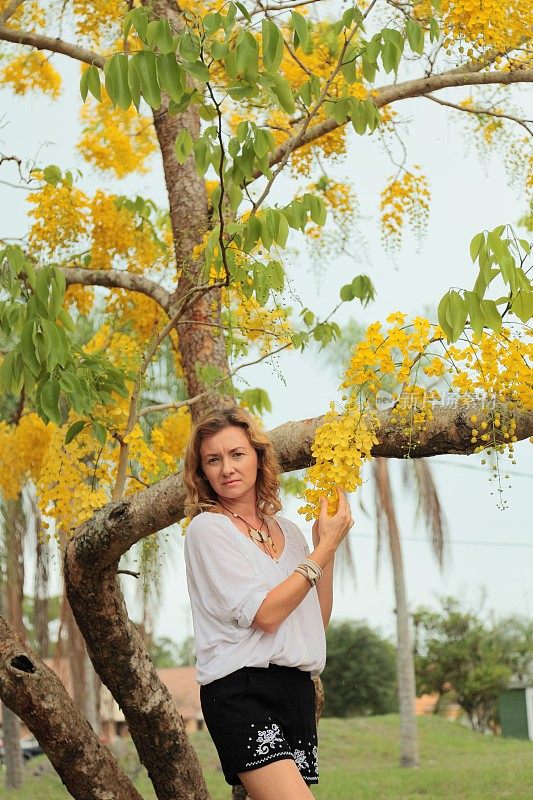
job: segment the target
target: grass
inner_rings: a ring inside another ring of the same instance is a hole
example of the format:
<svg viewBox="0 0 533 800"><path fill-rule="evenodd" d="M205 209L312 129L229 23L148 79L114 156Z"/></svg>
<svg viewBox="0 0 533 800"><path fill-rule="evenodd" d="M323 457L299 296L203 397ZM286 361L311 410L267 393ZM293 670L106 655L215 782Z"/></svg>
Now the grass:
<svg viewBox="0 0 533 800"><path fill-rule="evenodd" d="M421 765L419 769L403 769L398 766L399 719L396 714L373 718L323 719L319 726L319 754L320 784L312 789L317 800L530 800L533 796L533 743L485 736L474 733L459 725L439 718L419 718ZM20 789L6 793L0 773L0 797L10 800L67 800L70 796L43 756L28 761L24 785ZM212 800L230 800L230 791L219 770L216 752L207 733L199 732L192 735L191 739L203 767ZM144 800L154 800L155 796L144 769L134 782ZM126 769L133 768L132 755L122 760Z"/></svg>

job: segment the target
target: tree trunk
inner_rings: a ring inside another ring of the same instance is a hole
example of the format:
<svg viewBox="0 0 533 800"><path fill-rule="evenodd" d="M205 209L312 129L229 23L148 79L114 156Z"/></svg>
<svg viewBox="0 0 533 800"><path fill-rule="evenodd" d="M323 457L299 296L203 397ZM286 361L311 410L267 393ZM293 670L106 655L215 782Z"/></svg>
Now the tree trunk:
<svg viewBox="0 0 533 800"><path fill-rule="evenodd" d="M178 163L175 153L175 141L180 131L186 129L195 140L200 134L200 119L197 108L192 105L181 114L170 116L168 112L168 98L164 96L161 107L153 112L154 123L161 153L168 198L178 274L178 285L172 297L169 317L185 300L189 292L200 286L204 260L202 254L195 256L195 250L202 242L211 225L205 181L196 171L194 157L192 153L183 165ZM186 316L189 323L179 327L179 349L189 398L205 391L206 385L198 372L198 367L213 366L224 376L229 373L226 348L220 325L220 290L216 288L205 294L198 294L191 298ZM194 420L206 412L233 402L232 392L222 391L209 394L190 407ZM183 27L177 5L172 0L154 0L153 9L158 18L167 18L172 26L178 29Z"/></svg>
<svg viewBox="0 0 533 800"><path fill-rule="evenodd" d="M37 739L71 795L78 800L142 800L141 796L119 766L107 748L101 743L80 711L70 698L59 678L13 630L0 614L0 693L5 704L24 721Z"/></svg>
<svg viewBox="0 0 533 800"><path fill-rule="evenodd" d="M161 681L146 649L139 632L129 618L116 573L119 559L113 561L116 548L128 550L127 539L136 525L125 511L130 505L129 500L113 505L113 520L121 530L117 537L108 538L109 531L96 528L72 539L66 547L64 571L69 601L87 645L88 652L95 669L121 707L140 759L146 768L159 800L208 800L209 795L196 754L187 736L184 723L167 689ZM94 544L102 545L102 534L106 542L99 558L94 558Z"/></svg>
<svg viewBox="0 0 533 800"><path fill-rule="evenodd" d="M381 510L387 521L389 546L394 579L394 588L396 604L397 648L397 668L400 720L400 766L408 767L419 766L418 737L415 710L416 686L414 661L409 629L409 620L405 587L401 543L389 478L387 460L378 457L373 464Z"/></svg>
<svg viewBox="0 0 533 800"><path fill-rule="evenodd" d="M3 734L5 753L5 760L6 768L4 785L7 790L20 788L23 782L23 761L20 743L20 721L17 715L11 711L9 707L2 702L2 712Z"/></svg>
<svg viewBox="0 0 533 800"><path fill-rule="evenodd" d="M34 577L34 588L33 623L35 642L35 649L41 658L48 658L50 649L49 626L49 547L47 541L40 541L41 527L41 514L38 506L35 488L32 484L29 488L28 495L31 506L34 525L36 563Z"/></svg>
<svg viewBox="0 0 533 800"><path fill-rule="evenodd" d="M23 551L26 522L22 504L22 495L15 499L5 500L4 523L4 534L6 553L6 580L3 589L4 598L0 605L0 612L3 608L7 618L22 640L26 639L23 621L23 600L24 570ZM23 762L20 744L20 720L4 703L3 710L3 722L6 766L5 783L6 789L17 789L23 784Z"/></svg>

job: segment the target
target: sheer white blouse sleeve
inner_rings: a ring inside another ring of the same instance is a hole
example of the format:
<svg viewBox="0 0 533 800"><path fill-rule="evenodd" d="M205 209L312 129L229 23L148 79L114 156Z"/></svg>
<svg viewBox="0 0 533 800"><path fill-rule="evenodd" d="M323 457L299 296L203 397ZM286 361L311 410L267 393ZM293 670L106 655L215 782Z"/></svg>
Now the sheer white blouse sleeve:
<svg viewBox="0 0 533 800"><path fill-rule="evenodd" d="M257 570L251 558L247 557L235 536L241 535L236 531L232 531L226 518L215 514L201 514L194 518L189 525L185 536L185 558L190 579L191 601L198 603L210 614L218 620L226 624L232 622L243 628L249 627L270 589L263 577Z"/></svg>

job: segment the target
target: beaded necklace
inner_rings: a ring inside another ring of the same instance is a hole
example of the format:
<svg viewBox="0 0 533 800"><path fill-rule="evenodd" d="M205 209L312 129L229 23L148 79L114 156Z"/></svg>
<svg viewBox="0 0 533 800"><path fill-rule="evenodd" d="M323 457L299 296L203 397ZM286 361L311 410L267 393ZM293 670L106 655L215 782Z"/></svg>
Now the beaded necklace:
<svg viewBox="0 0 533 800"><path fill-rule="evenodd" d="M258 513L261 519L261 524L259 529L253 526L245 519L240 515L225 506L219 501L219 505L234 517L239 519L245 523L248 529L248 534L252 540L262 544L265 549L266 553L275 559L276 557L276 547L271 536L270 531L267 524L267 533L263 532L262 528L266 524L263 516Z"/></svg>

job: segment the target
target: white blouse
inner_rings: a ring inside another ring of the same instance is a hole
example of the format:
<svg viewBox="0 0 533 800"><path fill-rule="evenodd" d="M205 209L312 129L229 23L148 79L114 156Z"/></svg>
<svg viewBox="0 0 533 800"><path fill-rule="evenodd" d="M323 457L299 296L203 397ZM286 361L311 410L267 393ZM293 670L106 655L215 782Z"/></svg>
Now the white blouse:
<svg viewBox="0 0 533 800"><path fill-rule="evenodd" d="M269 663L300 668L316 676L324 670L326 655L325 634L316 587L311 588L301 603L280 625L275 633L268 633L250 625L267 593L291 574L299 563L310 554L309 547L303 534L296 524L280 516L274 517L282 529L285 539L285 546L278 560L274 560L241 532L226 515L204 512L193 518L186 531L184 548L188 589L191 603L196 650L197 683L203 685L225 676L244 666L267 667Z"/></svg>

